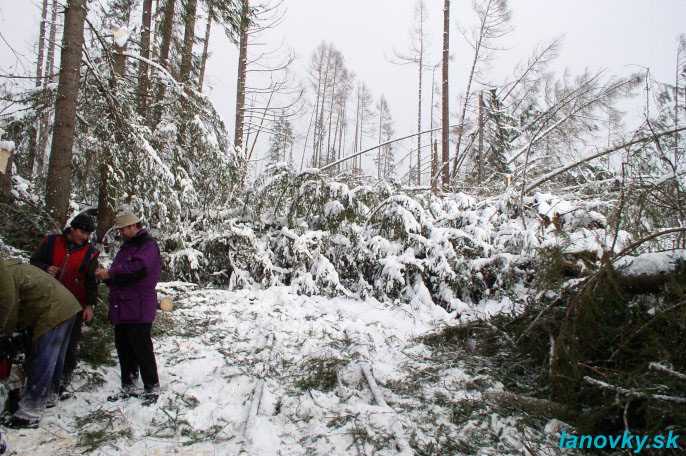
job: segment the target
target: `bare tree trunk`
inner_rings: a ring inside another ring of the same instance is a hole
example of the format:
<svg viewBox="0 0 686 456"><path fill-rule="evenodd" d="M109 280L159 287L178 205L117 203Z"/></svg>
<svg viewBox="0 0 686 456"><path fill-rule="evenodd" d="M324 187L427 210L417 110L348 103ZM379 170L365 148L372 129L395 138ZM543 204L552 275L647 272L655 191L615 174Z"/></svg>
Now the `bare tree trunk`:
<svg viewBox="0 0 686 456"><path fill-rule="evenodd" d="M340 129L338 147L338 152L336 160L340 160L342 153L344 145L346 125L347 124L346 120L347 100L347 96L342 105L340 113L338 114L342 117L342 121L340 123ZM337 169L338 172L340 172L340 165Z"/></svg>
<svg viewBox="0 0 686 456"><path fill-rule="evenodd" d="M420 48L419 53L418 84L418 120L417 133L422 131L421 125L422 115L422 85L424 48L423 27L423 8L420 14L422 15L419 22L420 30L419 35L420 39L419 40ZM421 135L418 133L417 139L417 185L421 186Z"/></svg>
<svg viewBox="0 0 686 456"><path fill-rule="evenodd" d="M429 159L431 162L431 170L430 183L433 189L435 187L436 169L433 168L437 164L433 161L435 157L434 156L435 150L431 150L436 147L436 141L434 138L434 99L436 91L435 76L435 71L439 65L436 65L432 73L431 88L430 115L430 130L431 128L430 137Z"/></svg>
<svg viewBox="0 0 686 456"><path fill-rule="evenodd" d="M42 4L41 17L39 37L38 48L37 66L36 73L36 79L35 86L40 87L42 83L43 71L43 65L45 45L46 24L48 5L48 0L43 0Z"/></svg>
<svg viewBox="0 0 686 456"><path fill-rule="evenodd" d="M437 172L438 166L438 141L434 139L433 146L432 162L431 169L431 188L434 193L437 189L437 182L435 178Z"/></svg>
<svg viewBox="0 0 686 456"><path fill-rule="evenodd" d="M358 151L362 151L363 149L364 124L364 104L360 112L360 123L359 142L359 146ZM361 171L361 164L362 158L361 156L359 158L358 167Z"/></svg>
<svg viewBox="0 0 686 456"><path fill-rule="evenodd" d="M453 166L452 177L455 178L458 170L458 162L460 155L460 150L464 129L464 123L466 116L466 112L471 94L471 86L473 79L474 73L478 59L480 46L480 39L475 50L475 55L468 80L466 92L459 123L458 124L458 135L456 147L455 160L456 160Z"/></svg>
<svg viewBox="0 0 686 456"><path fill-rule="evenodd" d="M183 43L183 47L181 55L180 74L179 78L181 82L186 83L190 82L191 76L193 51L193 45L195 41L195 31L197 4L197 0L187 0L185 16L185 26Z"/></svg>
<svg viewBox="0 0 686 456"><path fill-rule="evenodd" d="M262 115L259 126L255 134L255 138L254 138L252 146L249 153L246 158L251 159L256 143L263 128L265 119L267 118L269 107L270 109L271 102L274 96L275 92L271 92L268 100L265 106L264 106ZM248 139L246 138L245 146L247 151Z"/></svg>
<svg viewBox="0 0 686 456"><path fill-rule="evenodd" d="M315 151L317 155L317 160L316 167L321 168L323 159L322 156L322 152L324 132L324 117L326 96L328 89L328 79L331 51L330 53L330 47L327 53L326 62L326 68L323 73L323 80L321 92L321 101L318 121L315 124L315 132L316 144Z"/></svg>
<svg viewBox="0 0 686 456"><path fill-rule="evenodd" d="M256 98L256 94L254 92L251 97L250 106L249 104L248 126L247 130L244 135L245 150L247 151L248 145L250 141L252 130L252 125L254 124L253 119L255 111ZM246 159L250 160L251 156L251 152L246 155ZM261 119L264 120L264 115ZM266 116L266 109L265 114Z"/></svg>
<svg viewBox="0 0 686 456"><path fill-rule="evenodd" d="M448 187L449 177L449 105L448 80L449 72L448 73L449 45L449 22L450 0L444 0L444 19L443 42L442 81L442 186L445 191Z"/></svg>
<svg viewBox="0 0 686 456"><path fill-rule="evenodd" d="M59 5L58 0L53 0L51 10L50 34L49 34L47 58L46 73L51 77L44 79L43 83L45 88L49 83L57 81L54 75L54 59L56 44L57 20L57 10Z"/></svg>
<svg viewBox="0 0 686 456"><path fill-rule="evenodd" d="M36 76L35 87L38 88L42 86L43 70L43 65L45 45L46 24L48 5L48 0L43 0L42 5L40 26L39 30L38 51L36 70ZM36 161L37 149L40 141L37 141L36 135L40 136L41 133L40 128L31 128L30 130L31 136L29 142L27 157L27 179L31 180L33 176L33 172Z"/></svg>
<svg viewBox="0 0 686 456"><path fill-rule="evenodd" d="M43 80L43 88L47 89L48 84L55 82L54 69L54 59L56 44L57 16L58 0L52 0L51 13L50 31L48 43L47 59L45 72L46 76ZM49 113L45 113L41 118L39 140L37 152L37 175L42 177L44 170L44 165L46 161L46 150L47 142L50 131L50 117Z"/></svg>
<svg viewBox="0 0 686 456"><path fill-rule="evenodd" d="M478 168L477 175L477 182L480 184L483 180L483 169L484 165L483 148L484 131L483 114L483 91L480 91L479 95L478 116L478 153L477 164Z"/></svg>
<svg viewBox="0 0 686 456"><path fill-rule="evenodd" d="M46 206L52 217L62 225L66 223L71 189L71 164L74 140L77 102L80 80L80 67L84 37L83 33L86 14L86 0L68 0L66 9L61 54L61 64L55 111L55 124L53 135L45 197Z"/></svg>
<svg viewBox="0 0 686 456"><path fill-rule="evenodd" d="M682 35L681 34L677 51L676 74L674 92L674 127L676 130L679 126L679 99L681 95L680 92L680 81L685 80L686 82L686 36ZM679 158L679 141L680 137L677 133L674 143L674 165L676 168ZM686 87L684 87L685 91L686 94Z"/></svg>
<svg viewBox="0 0 686 456"><path fill-rule="evenodd" d="M160 50L160 65L167 68L172 38L173 26L175 11L175 0L166 0L164 8L164 13L161 33Z"/></svg>
<svg viewBox="0 0 686 456"><path fill-rule="evenodd" d="M332 121L334 113L334 103L336 88L337 75L339 67L337 63L338 62L334 62L334 70L332 82L331 87L331 94L329 116L328 122L327 143L326 160L325 164L333 161L330 156L331 152L331 137Z"/></svg>
<svg viewBox="0 0 686 456"><path fill-rule="evenodd" d="M313 141L312 145L313 149L312 158L312 162L311 166L316 168L318 159L317 150L318 137L319 109L319 104L321 84L321 77L318 80L316 95L315 107L313 115L314 130L313 131Z"/></svg>
<svg viewBox="0 0 686 456"><path fill-rule="evenodd" d="M160 50L159 64L163 67L168 69L168 62L172 38L173 26L175 11L175 0L166 0L164 10L164 14L161 33ZM160 122L162 114L162 108L161 104L164 98L165 90L165 84L159 84L159 88L155 98L156 105L154 111L154 117L150 125L150 126L154 127Z"/></svg>
<svg viewBox="0 0 686 456"><path fill-rule="evenodd" d="M379 147L378 151L377 174L378 179L380 180L382 175L382 147ZM379 126L378 143L381 144L382 134L382 125L383 115L381 111L379 113Z"/></svg>
<svg viewBox="0 0 686 456"><path fill-rule="evenodd" d="M418 133L422 131L421 125L422 113L422 74L423 48L420 54L419 73L418 102L418 122L417 131ZM421 135L418 134L417 139L417 186L421 185ZM422 43L422 49L423 47L423 41Z"/></svg>
<svg viewBox="0 0 686 456"><path fill-rule="evenodd" d="M137 105L137 111L143 119L147 119L149 82L148 65L144 61L140 61L138 70ZM142 16L142 24L140 50L141 56L146 59L150 58L151 29L152 19L152 0L144 0ZM115 50L119 47L115 46Z"/></svg>
<svg viewBox="0 0 686 456"><path fill-rule="evenodd" d="M332 144L330 148L330 154L329 152L330 161L332 162L337 160L337 147L336 147L338 136L341 117L340 114L340 104L336 111L336 120L334 124L333 131L333 140ZM338 171L338 167L337 169L336 171Z"/></svg>
<svg viewBox="0 0 686 456"><path fill-rule="evenodd" d="M484 31L490 8L490 0L487 9L482 18L477 42L475 43L474 52L474 57L468 78L466 91L458 128L458 135L456 147L455 160L453 167L452 174L453 180L456 176L459 165L457 161L461 161L460 154L460 150L464 129L464 124L467 108L471 94L471 87L474 77L476 67L480 57L480 52L482 45L482 41L484 37Z"/></svg>
<svg viewBox="0 0 686 456"><path fill-rule="evenodd" d="M307 141L308 143L309 136L316 112L313 112L310 119L304 142L302 157L301 158L300 171L302 171L304 161L306 153Z"/></svg>
<svg viewBox="0 0 686 456"><path fill-rule="evenodd" d="M477 38L474 44L474 55L467 82L465 95L458 126L455 158L451 175L454 180L460 167L465 159L470 148L467 146L464 152L460 150L464 133L466 113L471 96L471 88L475 78L478 64L487 57L482 53L495 48L489 43L494 39L503 37L510 30L507 24L510 18L510 14L505 0L485 0L481 10L474 4L480 19L480 24Z"/></svg>
<svg viewBox="0 0 686 456"><path fill-rule="evenodd" d="M211 28L212 23L213 19L213 13L212 4L208 4L208 15L206 27L205 31L205 35L203 47L203 51L201 59L201 65L200 72L198 80L198 91L202 92L206 67L206 63L208 58L208 51Z"/></svg>
<svg viewBox="0 0 686 456"><path fill-rule="evenodd" d="M243 145L244 120L245 95L247 60L248 36L248 22L249 0L242 0L241 28L240 37L239 58L237 82L236 113L234 143L237 148L241 148Z"/></svg>
<svg viewBox="0 0 686 456"><path fill-rule="evenodd" d="M358 136L359 132L359 128L360 106L360 94L358 89L357 96L357 100L355 118L355 125L354 142L353 153L358 152L358 146L359 140ZM358 158L357 157L353 159L353 170L357 169Z"/></svg>

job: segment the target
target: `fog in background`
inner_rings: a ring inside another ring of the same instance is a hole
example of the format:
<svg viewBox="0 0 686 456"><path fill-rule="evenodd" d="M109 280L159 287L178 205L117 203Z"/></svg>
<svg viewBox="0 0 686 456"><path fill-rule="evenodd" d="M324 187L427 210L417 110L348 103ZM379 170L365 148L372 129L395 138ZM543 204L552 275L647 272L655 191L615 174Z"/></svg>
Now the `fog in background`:
<svg viewBox="0 0 686 456"><path fill-rule="evenodd" d="M538 44L563 35L561 53L552 67L559 75L566 69L574 76L586 70L603 70L618 76L649 69L651 76L659 81L674 83L678 36L685 31L686 3L682 0L643 1L639 0L511 0L513 31L498 43L503 50L494 53L494 59L485 74L488 83L499 84L506 80L517 63L527 58ZM410 45L410 32L414 19L415 0L285 0L282 24L261 35L262 50L292 48L297 58L292 67L293 74L307 86L307 68L312 52L323 41L331 43L344 54L347 67L369 86L376 102L383 93L389 102L397 137L417 131L417 71L414 65L399 66L389 62L395 52L406 53ZM8 74L27 76L35 73L35 52L40 16L40 4L35 0L0 0L0 21L2 28L0 71L6 83ZM238 49L215 25L210 41L210 57L206 74L204 90L224 119L229 133L233 135ZM463 92L473 54L460 31L467 33L476 22L471 2L452 0L450 44L452 59L450 69L450 92L451 114L457 118L459 96ZM441 57L443 0L427 0L429 45L427 65L438 63ZM625 105L629 113L627 129L639 123L644 101L639 98ZM428 114L432 72L428 69L424 74L424 112ZM295 125L296 134L303 138L309 118L305 114ZM396 159L403 157L413 144L400 144ZM294 145L295 161L299 166L302 141ZM202 36L206 19L202 16L197 25L197 35ZM264 135L264 147L258 147L261 156L265 155L268 136ZM133 17L132 27L140 22L140 17ZM91 8L97 7L98 1L89 2ZM373 146L373 140L367 139L365 145ZM31 84L31 80L14 81ZM253 48L252 53L260 52L260 48ZM429 116L424 117L427 129ZM437 83L441 71L436 71Z"/></svg>

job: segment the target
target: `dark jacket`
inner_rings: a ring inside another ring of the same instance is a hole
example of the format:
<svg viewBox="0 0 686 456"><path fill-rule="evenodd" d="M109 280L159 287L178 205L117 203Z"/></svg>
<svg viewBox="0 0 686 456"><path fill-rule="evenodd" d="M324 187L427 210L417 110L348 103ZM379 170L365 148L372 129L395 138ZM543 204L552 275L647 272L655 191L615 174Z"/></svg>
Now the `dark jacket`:
<svg viewBox="0 0 686 456"><path fill-rule="evenodd" d="M97 300L97 281L94 275L98 263L97 258L100 252L90 243L81 246L66 239L70 229L69 227L61 234L48 235L31 257L30 264L44 270L51 266L55 266L61 269L55 277L77 298L83 308L95 305Z"/></svg>
<svg viewBox="0 0 686 456"><path fill-rule="evenodd" d="M44 334L66 321L80 311L79 303L70 292L50 275L36 267L24 263L16 259L4 261L0 256L0 335L6 336L12 334L17 328L24 327L32 329L34 342Z"/></svg>
<svg viewBox="0 0 686 456"><path fill-rule="evenodd" d="M155 320L157 301L156 286L160 271L160 251L156 242L144 228L135 237L124 242L116 256L109 270L110 279L104 282L110 287L109 316L110 321L113 325L132 323L151 323Z"/></svg>

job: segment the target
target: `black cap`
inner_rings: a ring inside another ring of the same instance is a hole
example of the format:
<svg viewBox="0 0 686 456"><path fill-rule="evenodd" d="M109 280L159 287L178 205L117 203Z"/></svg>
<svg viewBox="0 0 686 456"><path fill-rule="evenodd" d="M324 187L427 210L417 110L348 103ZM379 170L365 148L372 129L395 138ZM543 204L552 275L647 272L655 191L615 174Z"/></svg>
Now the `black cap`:
<svg viewBox="0 0 686 456"><path fill-rule="evenodd" d="M93 218L85 213L80 213L71 220L70 226L72 227L89 233L95 231L95 226Z"/></svg>

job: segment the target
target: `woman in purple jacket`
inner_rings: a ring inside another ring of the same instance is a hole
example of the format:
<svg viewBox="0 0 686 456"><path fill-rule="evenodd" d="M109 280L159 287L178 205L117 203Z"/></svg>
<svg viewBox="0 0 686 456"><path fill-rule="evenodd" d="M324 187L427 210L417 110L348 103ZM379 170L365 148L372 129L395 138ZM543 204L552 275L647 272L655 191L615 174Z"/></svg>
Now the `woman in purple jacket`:
<svg viewBox="0 0 686 456"><path fill-rule="evenodd" d="M114 226L125 240L109 269L99 269L96 273L97 278L103 280L110 289L109 308L109 318L115 329L115 344L120 364L122 389L119 394L107 398L111 401L137 396L135 385L139 370L144 384L143 405L150 405L156 402L159 396L159 381L155 356L151 336L152 323L155 319L157 302L156 287L160 271L160 252L157 243L142 226L140 218L131 211L123 211L116 215Z"/></svg>

